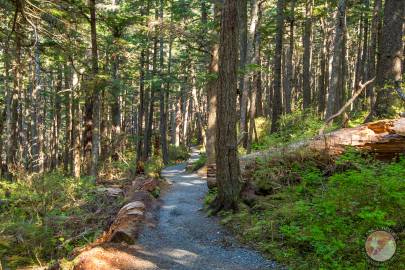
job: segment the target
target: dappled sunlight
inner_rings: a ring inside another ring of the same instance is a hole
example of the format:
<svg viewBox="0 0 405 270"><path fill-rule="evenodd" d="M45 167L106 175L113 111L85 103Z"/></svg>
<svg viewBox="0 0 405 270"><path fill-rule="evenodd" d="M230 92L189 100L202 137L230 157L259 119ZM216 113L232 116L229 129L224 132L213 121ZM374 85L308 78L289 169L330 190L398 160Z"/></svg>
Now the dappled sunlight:
<svg viewBox="0 0 405 270"><path fill-rule="evenodd" d="M194 259L194 260L198 258L198 256L197 254L186 250L180 249L172 249L174 250L164 251L162 253L173 258L180 259L182 259L186 257L189 259ZM178 262L180 262L179 260Z"/></svg>

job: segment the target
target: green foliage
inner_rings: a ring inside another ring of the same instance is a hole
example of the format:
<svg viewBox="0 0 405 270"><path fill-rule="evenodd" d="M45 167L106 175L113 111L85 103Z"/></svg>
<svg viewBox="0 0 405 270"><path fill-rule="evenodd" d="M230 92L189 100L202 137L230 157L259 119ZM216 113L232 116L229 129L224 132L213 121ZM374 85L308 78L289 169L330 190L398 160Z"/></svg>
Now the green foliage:
<svg viewBox="0 0 405 270"><path fill-rule="evenodd" d="M170 145L168 150L169 154L169 158L170 162L175 163L182 162L186 160L190 157L188 148L186 146L182 145L177 146L171 145Z"/></svg>
<svg viewBox="0 0 405 270"><path fill-rule="evenodd" d="M118 154L118 159L114 160L113 159L109 159L105 161L100 165L99 174L100 178L105 179L114 180L116 185L118 180L122 180L128 178L128 173L134 175L136 171L136 154L134 150L129 149Z"/></svg>
<svg viewBox="0 0 405 270"><path fill-rule="evenodd" d="M258 131L259 135L258 141L252 144L252 149L256 150L260 150L267 149L271 147L278 146L291 143L296 142L310 138L317 134L322 127L324 122L315 111L296 111L295 112L288 114L282 116L279 121L280 125L280 130L276 133L270 133L270 120L260 124L260 129L263 129L265 132ZM329 130L333 129L333 126L327 129Z"/></svg>
<svg viewBox="0 0 405 270"><path fill-rule="evenodd" d="M271 163L265 162L259 163L255 177L261 177L263 183L267 176L269 182L277 182L279 189L272 189L270 195L260 197L251 209L243 206L238 214L225 213L223 218L244 240L251 243L274 259L295 269L365 269L367 265L363 252L367 232L372 229L388 227L399 235L403 234L404 217L400 214L405 212L405 158L389 163L382 163L349 148L346 153L332 163L320 161L314 156L308 155L293 163L290 155L284 160ZM405 262L405 254L398 252L396 260L391 264L392 269L399 269ZM285 178L292 173L299 175L299 181L288 184ZM399 251L405 249L405 242L401 240L397 243Z"/></svg>
<svg viewBox="0 0 405 270"><path fill-rule="evenodd" d="M274 153L271 157L257 160L257 165L253 173L253 183L258 191L264 194L274 193L285 187L289 187L298 183L310 184L318 180L321 174L320 169L325 168L333 161L326 155L300 148L299 149L282 153Z"/></svg>
<svg viewBox="0 0 405 270"><path fill-rule="evenodd" d="M67 255L77 246L81 246L93 241L102 231L109 221L110 214L102 215L108 212L116 212L122 200L112 199L105 194L97 191L95 184L87 178L76 179L64 176L60 171L26 179L22 179L15 182L0 181L0 222L0 256L9 268L15 268L19 266L42 263L57 259Z"/></svg>
<svg viewBox="0 0 405 270"><path fill-rule="evenodd" d="M198 170L203 167L206 163L207 161L207 157L205 153L201 153L199 156L199 157L192 165L188 170L191 172L194 172Z"/></svg>
<svg viewBox="0 0 405 270"><path fill-rule="evenodd" d="M144 166L145 174L148 176L154 178L160 178L160 176L161 172L164 167L164 164L162 158L159 156L154 156L145 163L145 168Z"/></svg>

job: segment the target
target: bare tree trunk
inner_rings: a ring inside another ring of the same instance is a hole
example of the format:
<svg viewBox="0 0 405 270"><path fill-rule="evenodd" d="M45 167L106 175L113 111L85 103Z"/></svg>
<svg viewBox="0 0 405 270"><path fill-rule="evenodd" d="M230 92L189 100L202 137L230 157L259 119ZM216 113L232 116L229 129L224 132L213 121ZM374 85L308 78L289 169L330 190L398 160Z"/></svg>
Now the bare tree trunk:
<svg viewBox="0 0 405 270"><path fill-rule="evenodd" d="M145 109L145 55L145 51L144 48L141 52L140 61L140 69L139 96L139 105L138 116L137 139L136 156L137 170L141 170L138 172L143 172L143 166L141 165L143 154L142 143L144 138L143 137L143 125Z"/></svg>
<svg viewBox="0 0 405 270"><path fill-rule="evenodd" d="M305 18L306 16L304 28L303 45L304 49L303 60L303 109L305 110L310 108L311 104L311 66L312 50L311 46L312 24L312 14L313 0L307 0L306 5Z"/></svg>
<svg viewBox="0 0 405 270"><path fill-rule="evenodd" d="M71 123L72 115L72 105L71 98L73 89L70 85L71 79L71 73L66 63L64 63L63 68L64 91L65 105L65 138L64 151L63 164L65 173L69 173L69 169L72 151L71 150L71 145L72 137L71 139L72 121Z"/></svg>
<svg viewBox="0 0 405 270"><path fill-rule="evenodd" d="M256 29L258 24L259 2L258 0L252 0L251 5L251 10L250 19L247 36L246 62L244 68L243 83L241 101L241 115L240 120L241 126L240 124L241 129L240 130L242 138L243 144L246 148L248 142L247 141L248 137L247 118L247 110L249 98L249 83L251 80L251 71L245 69L253 63L254 53L254 44Z"/></svg>
<svg viewBox="0 0 405 270"><path fill-rule="evenodd" d="M368 61L367 65L368 67L368 79L375 77L376 73L376 56L380 33L381 27L381 18L382 0L375 0L374 3L373 14L371 26L371 34L369 50ZM367 89L366 94L368 98L369 107L371 112L373 108L374 104L374 85L370 85Z"/></svg>
<svg viewBox="0 0 405 270"><path fill-rule="evenodd" d="M21 89L21 43L20 22L19 13L21 10L20 1L16 1L16 9L15 40L15 56L12 69L13 69L14 81L13 89L10 98L10 105L9 115L7 123L8 144L6 152L7 173L11 172L10 167L17 164L17 157L16 155L18 147L18 132L17 127L18 113L18 109L19 97Z"/></svg>
<svg viewBox="0 0 405 270"><path fill-rule="evenodd" d="M326 113L326 118L328 118L335 113L336 113L339 108L338 106L340 95L340 90L339 84L341 83L342 75L342 69L343 61L342 57L344 38L344 34L346 6L345 0L339 0L338 7L338 12L336 18L335 35L334 39L333 52L332 69L330 74L328 94Z"/></svg>
<svg viewBox="0 0 405 270"><path fill-rule="evenodd" d="M285 110L286 114L291 113L292 97L291 99L293 87L293 65L294 43L294 27L295 21L294 17L295 7L295 0L294 0L292 1L291 2L291 9L289 18L290 29L288 46L286 50L286 69L284 89L284 98Z"/></svg>
<svg viewBox="0 0 405 270"><path fill-rule="evenodd" d="M88 166L88 172L91 176L96 177L97 171L98 155L99 151L98 146L100 140L99 135L99 101L98 94L96 94L97 89L98 59L97 37L96 20L96 9L95 0L89 0L88 5L89 5L90 15L91 41L91 46L92 58L91 62L92 66L92 84L86 93L85 110L84 120L85 124L85 128L83 137L84 155L85 160ZM95 142L98 145L94 145Z"/></svg>
<svg viewBox="0 0 405 270"><path fill-rule="evenodd" d="M376 81L377 97L375 105L374 103L373 115L376 117L391 117L395 115L395 111L392 106L398 101L392 90L396 88L402 83L402 61L404 45L403 44L403 30L405 10L405 1L389 0L385 1L384 13L384 17L381 40L385 43L379 43L379 48L380 56L378 61Z"/></svg>
<svg viewBox="0 0 405 270"><path fill-rule="evenodd" d="M255 74L253 78L250 105L249 120L250 120L248 136L247 151L247 153L250 153L253 140L253 134L255 127L256 106L257 102L257 97L258 89L260 86L260 78L261 74L259 72L255 72ZM255 36L254 39L254 58L253 63L258 66L260 65L260 35L259 31L256 30ZM259 11L259 17L258 21L260 22L261 15L261 11Z"/></svg>
<svg viewBox="0 0 405 270"><path fill-rule="evenodd" d="M210 62L208 67L208 71L210 75L209 80L207 84L207 98L208 120L208 124L206 134L206 145L207 165L210 166L215 163L215 159L216 129L216 121L217 99L218 83L217 79L218 71L219 44L215 43L211 46L210 57ZM221 13L219 5L215 3L214 10L214 15L216 22L220 22L220 13ZM240 1L242 5L243 1Z"/></svg>
<svg viewBox="0 0 405 270"><path fill-rule="evenodd" d="M272 114L272 119L271 132L277 131L279 127L278 121L282 113L282 106L281 108L282 101L281 94L282 90L281 83L281 76L282 66L281 59L283 47L284 22L284 9L285 5L284 0L277 0L277 13L276 36L276 40L274 60L274 84L273 82L274 91L272 105L273 103Z"/></svg>
<svg viewBox="0 0 405 270"><path fill-rule="evenodd" d="M78 75L75 71L73 75L72 90L72 131L71 135L72 139L72 167L71 165L72 174L75 178L79 178L81 174L81 148L80 141L81 143L80 136L80 123L79 119L80 115L79 94L79 90L81 83L79 80Z"/></svg>
<svg viewBox="0 0 405 270"><path fill-rule="evenodd" d="M239 18L238 16L239 39L239 68L242 72L245 69L247 53L247 44L248 40L247 33L248 15L247 17L248 10L247 6L248 2L247 0L238 0L238 10ZM240 73L239 80L239 99L240 111L242 111L242 97L244 90L244 79L245 75ZM218 2L216 2L215 8L217 8L217 12L220 13Z"/></svg>
<svg viewBox="0 0 405 270"><path fill-rule="evenodd" d="M41 81L40 53L39 41L37 37L37 42L35 47L34 58L34 81L33 90L31 94L31 138L32 168L34 172L40 172L41 170L42 164L40 164L40 156L39 149L40 151L38 128L38 115L40 112L38 109L39 103L38 105L39 97L42 88Z"/></svg>
<svg viewBox="0 0 405 270"><path fill-rule="evenodd" d="M4 135L8 131L4 129L4 125L8 123L8 118L10 111L11 90L9 85L10 77L9 70L10 72L10 64L9 45L9 41L7 41L5 45L4 52L4 68L5 70L4 83L5 101L4 108L1 115L0 130L0 131L3 136L0 136L0 166L1 172L0 176L6 176L7 172L7 168L3 162L3 159L2 154L3 152L4 142L8 143L7 142L7 137L6 139Z"/></svg>
<svg viewBox="0 0 405 270"><path fill-rule="evenodd" d="M225 0L222 12L219 61L218 102L217 110L216 157L218 192L214 207L216 211L223 209L227 210L232 209L237 209L239 200L241 187L239 161L237 154L236 114L237 79L238 43L238 27L237 20L238 16L237 1Z"/></svg>
<svg viewBox="0 0 405 270"><path fill-rule="evenodd" d="M152 81L150 91L149 108L147 120L145 131L144 146L144 161L145 161L149 158L151 153L152 139L152 130L153 122L154 108L155 98L156 82ZM156 75L157 63L157 48L158 40L156 36L155 35L154 42L153 52L152 67L152 75L153 79Z"/></svg>
<svg viewBox="0 0 405 270"><path fill-rule="evenodd" d="M115 48L114 52L112 54L111 66L112 74L112 79L113 81L111 90L113 99L111 106L112 131L112 155L111 155L114 160L118 160L118 156L117 152L119 152L121 147L122 138L120 137L121 131L121 115L120 98L121 90L120 86L119 69L120 60L119 55L119 48ZM120 37L119 29L115 29L113 32L113 37L116 41L117 44Z"/></svg>
<svg viewBox="0 0 405 270"><path fill-rule="evenodd" d="M168 151L167 140L167 115L165 103L165 88L163 87L163 83L160 83L160 121L159 125L160 133L160 147L161 145L163 163L166 165L169 163ZM160 50L159 54L160 58L159 63L161 78L164 68L164 47L163 34L162 29L160 29L159 40L159 44ZM159 15L159 19L163 24L163 15L164 1L160 0Z"/></svg>

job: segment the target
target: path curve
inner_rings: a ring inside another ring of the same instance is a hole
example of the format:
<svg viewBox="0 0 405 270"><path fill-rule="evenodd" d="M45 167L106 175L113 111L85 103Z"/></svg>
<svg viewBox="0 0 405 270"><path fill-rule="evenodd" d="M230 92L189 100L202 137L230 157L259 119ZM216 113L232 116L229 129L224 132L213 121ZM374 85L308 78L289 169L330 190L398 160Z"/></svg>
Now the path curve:
<svg viewBox="0 0 405 270"><path fill-rule="evenodd" d="M144 268L150 270L154 269L171 270L260 270L275 269L275 263L267 260L258 253L246 247L241 246L218 222L217 218L210 218L202 211L204 196L207 191L207 186L205 181L195 174L185 173L185 164L165 168L161 175L172 183L171 188L161 197L162 205L156 212L158 221L155 227L147 226L143 229L137 242L141 251L156 266ZM190 161L195 161L200 153L193 149Z"/></svg>

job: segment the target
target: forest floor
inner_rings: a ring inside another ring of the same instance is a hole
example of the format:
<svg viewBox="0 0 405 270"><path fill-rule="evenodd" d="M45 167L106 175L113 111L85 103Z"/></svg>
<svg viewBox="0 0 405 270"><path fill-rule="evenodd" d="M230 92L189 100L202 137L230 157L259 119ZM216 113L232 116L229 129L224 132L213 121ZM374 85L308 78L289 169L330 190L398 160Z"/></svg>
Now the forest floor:
<svg viewBox="0 0 405 270"><path fill-rule="evenodd" d="M204 198L207 191L206 181L195 174L185 173L186 163L163 169L162 176L172 182L172 186L161 198L162 204L156 212L157 222L156 226L147 226L141 233L137 244L141 247L140 253L144 254L142 258L153 262L157 267L144 269L168 269L172 270L193 269L231 269L235 270L274 269L276 264L265 259L255 251L241 245L218 223L218 219L207 217L203 210ZM194 148L189 163L198 160L199 153Z"/></svg>

